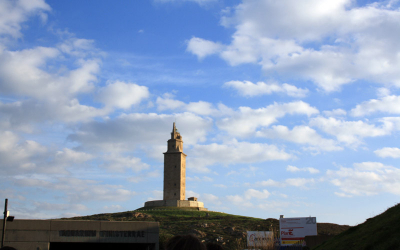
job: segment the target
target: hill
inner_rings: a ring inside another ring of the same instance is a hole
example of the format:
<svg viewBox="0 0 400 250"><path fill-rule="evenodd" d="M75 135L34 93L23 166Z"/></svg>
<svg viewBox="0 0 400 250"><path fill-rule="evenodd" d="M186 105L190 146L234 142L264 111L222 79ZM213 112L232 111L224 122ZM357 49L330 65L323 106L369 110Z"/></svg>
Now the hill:
<svg viewBox="0 0 400 250"><path fill-rule="evenodd" d="M363 223L351 228L332 238L331 239L315 248L315 250L338 250L359 249L368 250L389 249L391 250L400 249L400 203L388 209L381 214L372 218L368 219Z"/></svg>
<svg viewBox="0 0 400 250"><path fill-rule="evenodd" d="M69 220L96 220L119 221L157 221L160 225L160 246L171 237L175 235L192 233L205 242L218 242L227 249L244 249L246 242L246 231L273 231L278 234L279 228L279 220L271 218L265 219L233 215L219 212L190 210L175 208L155 208L151 210L145 210L142 208L138 210L115 213L109 213L86 216L81 217L65 218ZM334 235L339 234L350 227L327 223L318 223L318 233Z"/></svg>

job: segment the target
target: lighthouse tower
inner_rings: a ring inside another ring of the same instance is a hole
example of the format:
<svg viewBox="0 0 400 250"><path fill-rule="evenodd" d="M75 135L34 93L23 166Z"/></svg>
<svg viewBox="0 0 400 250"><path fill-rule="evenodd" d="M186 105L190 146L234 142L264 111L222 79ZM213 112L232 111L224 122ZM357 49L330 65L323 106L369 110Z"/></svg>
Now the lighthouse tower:
<svg viewBox="0 0 400 250"><path fill-rule="evenodd" d="M178 131L176 127L174 121L173 125L173 129L171 133L171 139L168 140L168 145L167 152L164 153L164 177L163 200L185 200L185 193L186 171L186 154L183 153L183 142L182 137Z"/></svg>
<svg viewBox="0 0 400 250"><path fill-rule="evenodd" d="M145 207L150 209L156 207L177 207L185 209L193 209L201 211L207 211L208 209L204 207L203 202L197 201L197 197L190 197L185 201L186 179L186 154L183 153L183 141L174 121L171 137L168 141L168 147L166 152L164 152L164 171L163 194L163 200L154 200L145 202Z"/></svg>

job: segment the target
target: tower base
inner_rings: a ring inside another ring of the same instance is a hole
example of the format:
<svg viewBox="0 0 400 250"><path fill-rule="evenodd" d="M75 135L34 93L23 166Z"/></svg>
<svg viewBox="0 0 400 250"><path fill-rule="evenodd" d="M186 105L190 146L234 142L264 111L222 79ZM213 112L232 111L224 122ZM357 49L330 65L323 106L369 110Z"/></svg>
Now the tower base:
<svg viewBox="0 0 400 250"><path fill-rule="evenodd" d="M208 211L208 209L206 208L204 208L204 204L203 202L184 200L155 200L153 201L149 201L145 202L145 206L146 208L155 207L171 207L190 208L196 208L200 211Z"/></svg>

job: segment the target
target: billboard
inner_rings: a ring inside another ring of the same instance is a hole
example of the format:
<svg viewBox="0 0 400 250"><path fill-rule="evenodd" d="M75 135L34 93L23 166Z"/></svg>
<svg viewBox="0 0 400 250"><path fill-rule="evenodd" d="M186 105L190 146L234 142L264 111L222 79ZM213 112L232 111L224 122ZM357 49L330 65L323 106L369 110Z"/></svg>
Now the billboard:
<svg viewBox="0 0 400 250"><path fill-rule="evenodd" d="M295 218L280 218L280 233L281 245L291 245L296 244L305 245L305 236L313 235L317 235L317 228L316 217L299 217Z"/></svg>
<svg viewBox="0 0 400 250"><path fill-rule="evenodd" d="M273 232L269 231L247 231L247 246L250 247L267 247L269 243L270 245L273 244L273 240L274 240L273 236Z"/></svg>

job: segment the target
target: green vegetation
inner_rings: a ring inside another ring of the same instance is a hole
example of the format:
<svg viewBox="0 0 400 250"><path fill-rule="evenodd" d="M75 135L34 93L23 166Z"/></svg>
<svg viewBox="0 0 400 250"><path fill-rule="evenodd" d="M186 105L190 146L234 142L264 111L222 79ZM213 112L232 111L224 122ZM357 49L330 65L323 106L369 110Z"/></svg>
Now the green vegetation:
<svg viewBox="0 0 400 250"><path fill-rule="evenodd" d="M203 211L175 208L154 208L151 210L141 208L134 211L130 211L117 213L101 214L80 217L68 218L68 220L96 220L119 221L155 221L159 222L160 228L160 246L171 237L175 235L192 233L204 242L215 242L221 244L227 249L241 249L246 248L246 231L273 231L277 234L279 230L279 220L271 218L267 219L263 219L250 217L240 216L224 213L207 211ZM319 233L324 234L337 234L347 229L349 226L340 226L335 224L321 223L317 225Z"/></svg>
<svg viewBox="0 0 400 250"><path fill-rule="evenodd" d="M368 250L389 249L391 250L400 249L400 203L390 208L383 213L367 220L363 223L348 230L336 236L324 243L313 249L318 250L338 250L359 249Z"/></svg>

